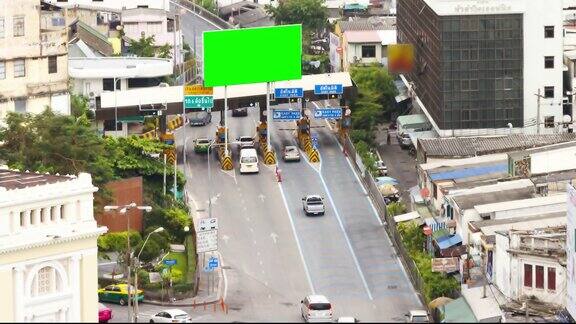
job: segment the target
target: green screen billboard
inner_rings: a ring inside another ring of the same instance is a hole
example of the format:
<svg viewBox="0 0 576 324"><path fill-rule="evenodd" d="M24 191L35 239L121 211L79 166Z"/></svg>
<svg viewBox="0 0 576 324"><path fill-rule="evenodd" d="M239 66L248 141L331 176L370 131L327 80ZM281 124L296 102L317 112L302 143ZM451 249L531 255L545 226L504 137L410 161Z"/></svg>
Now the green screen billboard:
<svg viewBox="0 0 576 324"><path fill-rule="evenodd" d="M264 82L301 79L302 32L301 25L285 25L281 26L213 31L203 32L204 84L207 87L233 85Z"/></svg>

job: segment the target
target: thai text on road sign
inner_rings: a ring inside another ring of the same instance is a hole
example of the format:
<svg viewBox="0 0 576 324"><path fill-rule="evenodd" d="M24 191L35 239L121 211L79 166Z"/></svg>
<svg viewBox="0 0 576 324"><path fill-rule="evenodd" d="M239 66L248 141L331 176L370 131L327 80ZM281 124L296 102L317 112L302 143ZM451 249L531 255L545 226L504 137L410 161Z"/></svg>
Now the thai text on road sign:
<svg viewBox="0 0 576 324"><path fill-rule="evenodd" d="M318 95L327 94L342 94L343 92L343 85L341 84L323 84L319 85L315 85L314 90L314 94Z"/></svg>
<svg viewBox="0 0 576 324"><path fill-rule="evenodd" d="M301 117L301 111L299 110L282 110L274 109L273 112L273 120L276 121L284 121L299 120Z"/></svg>
<svg viewBox="0 0 576 324"><path fill-rule="evenodd" d="M197 252L200 253L215 251L218 249L218 230L214 229L214 230L203 231L197 232Z"/></svg>
<svg viewBox="0 0 576 324"><path fill-rule="evenodd" d="M213 96L205 95L188 95L184 97L184 105L186 109L193 109L198 108L203 109L212 108L214 104L213 100Z"/></svg>
<svg viewBox="0 0 576 324"><path fill-rule="evenodd" d="M303 97L303 88L276 88L274 91L275 98L299 98Z"/></svg>
<svg viewBox="0 0 576 324"><path fill-rule="evenodd" d="M213 95L213 87L205 87L199 84L194 84L196 85L188 85L184 86L184 94L185 96L190 95Z"/></svg>

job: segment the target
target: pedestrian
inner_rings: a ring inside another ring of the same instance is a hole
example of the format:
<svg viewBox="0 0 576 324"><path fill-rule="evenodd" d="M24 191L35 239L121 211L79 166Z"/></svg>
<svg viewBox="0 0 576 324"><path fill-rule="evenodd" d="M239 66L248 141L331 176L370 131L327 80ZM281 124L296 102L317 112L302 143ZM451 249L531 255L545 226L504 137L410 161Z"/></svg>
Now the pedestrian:
<svg viewBox="0 0 576 324"><path fill-rule="evenodd" d="M389 132L387 132L387 145L390 145L391 141L391 137Z"/></svg>

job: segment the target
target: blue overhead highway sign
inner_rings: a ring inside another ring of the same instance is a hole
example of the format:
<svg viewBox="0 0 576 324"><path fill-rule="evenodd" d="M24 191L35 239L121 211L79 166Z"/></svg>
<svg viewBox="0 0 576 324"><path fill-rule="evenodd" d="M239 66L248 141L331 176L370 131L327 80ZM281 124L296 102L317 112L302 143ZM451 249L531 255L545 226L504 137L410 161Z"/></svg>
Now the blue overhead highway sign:
<svg viewBox="0 0 576 324"><path fill-rule="evenodd" d="M334 108L319 108L315 109L314 114L314 118L323 119L338 119L342 118L342 108L338 107Z"/></svg>
<svg viewBox="0 0 576 324"><path fill-rule="evenodd" d="M205 109L212 108L214 104L213 100L213 96L209 95L186 95L184 98L184 103L185 109Z"/></svg>
<svg viewBox="0 0 576 324"><path fill-rule="evenodd" d="M314 90L314 94L319 95L340 94L344 93L343 92L343 85L341 84L323 84L319 85L315 85Z"/></svg>
<svg viewBox="0 0 576 324"><path fill-rule="evenodd" d="M301 112L298 108L298 110L282 110L274 109L273 112L273 120L276 121L284 121L299 120L301 117Z"/></svg>
<svg viewBox="0 0 576 324"><path fill-rule="evenodd" d="M274 91L275 98L299 98L303 97L303 88L276 88Z"/></svg>

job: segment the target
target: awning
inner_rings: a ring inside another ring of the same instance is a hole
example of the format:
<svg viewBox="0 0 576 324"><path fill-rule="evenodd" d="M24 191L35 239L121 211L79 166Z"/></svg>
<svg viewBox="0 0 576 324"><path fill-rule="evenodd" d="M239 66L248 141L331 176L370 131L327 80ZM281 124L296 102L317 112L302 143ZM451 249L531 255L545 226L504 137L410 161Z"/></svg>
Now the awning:
<svg viewBox="0 0 576 324"><path fill-rule="evenodd" d="M420 216L418 212L414 211L412 212L395 216L394 217L394 221L397 223L403 222L419 218Z"/></svg>
<svg viewBox="0 0 576 324"><path fill-rule="evenodd" d="M464 298L461 297L444 305L439 307L441 310L443 317L443 323L476 323L478 322L474 315L472 310Z"/></svg>
<svg viewBox="0 0 576 324"><path fill-rule="evenodd" d="M456 235L443 237L437 240L438 247L442 250L446 249L455 245L462 243L462 239L459 234L454 234Z"/></svg>
<svg viewBox="0 0 576 324"><path fill-rule="evenodd" d="M120 122L143 122L145 117L146 116L127 116L125 117L119 117L118 120Z"/></svg>
<svg viewBox="0 0 576 324"><path fill-rule="evenodd" d="M465 245L461 245L457 246L453 246L446 249L440 250L439 254L443 257L458 257L467 253L467 249Z"/></svg>

